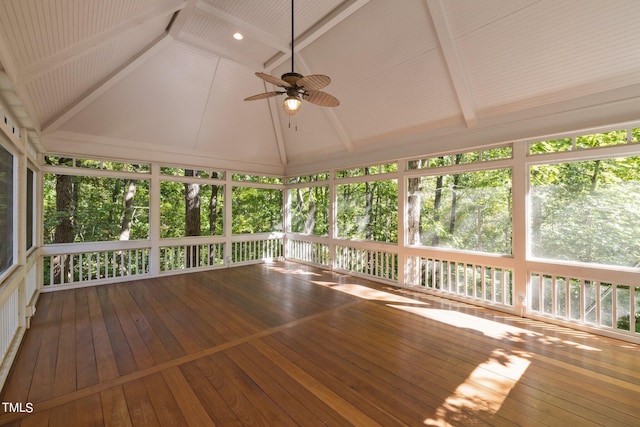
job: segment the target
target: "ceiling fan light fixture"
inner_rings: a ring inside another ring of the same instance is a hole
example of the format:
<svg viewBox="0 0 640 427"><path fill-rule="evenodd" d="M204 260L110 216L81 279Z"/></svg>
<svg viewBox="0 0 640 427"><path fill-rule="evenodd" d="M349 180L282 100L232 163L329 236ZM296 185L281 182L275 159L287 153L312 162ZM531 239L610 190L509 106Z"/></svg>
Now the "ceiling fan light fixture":
<svg viewBox="0 0 640 427"><path fill-rule="evenodd" d="M262 72L256 72L255 75L264 81L273 85L285 89L266 92L245 98L245 101L250 101L259 100L276 96L286 93L287 96L283 103L283 110L290 117L295 115L301 108L303 99L313 104L325 107L336 107L341 104L338 99L331 95L320 90L328 85L332 81L328 76L317 74L304 76L294 71L294 59L295 51L294 44L295 40L294 35L294 0L291 1L291 71L284 74L279 78L273 76Z"/></svg>
<svg viewBox="0 0 640 427"><path fill-rule="evenodd" d="M299 96L290 96L292 95L286 97L283 103L283 109L286 114L292 116L296 114L300 109L302 105L302 101Z"/></svg>

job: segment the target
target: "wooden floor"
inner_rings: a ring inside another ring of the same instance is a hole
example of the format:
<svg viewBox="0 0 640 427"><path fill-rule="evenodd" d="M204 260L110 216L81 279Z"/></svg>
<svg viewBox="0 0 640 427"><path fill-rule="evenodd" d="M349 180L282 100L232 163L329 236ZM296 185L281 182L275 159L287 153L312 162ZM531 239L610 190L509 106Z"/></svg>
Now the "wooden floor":
<svg viewBox="0 0 640 427"><path fill-rule="evenodd" d="M640 350L638 346L451 302L287 262L251 266L42 294L32 323L1 396L0 401L34 405L32 414L0 411L0 426L207 426L261 425L270 426L345 425L374 426L417 425L640 426Z"/></svg>

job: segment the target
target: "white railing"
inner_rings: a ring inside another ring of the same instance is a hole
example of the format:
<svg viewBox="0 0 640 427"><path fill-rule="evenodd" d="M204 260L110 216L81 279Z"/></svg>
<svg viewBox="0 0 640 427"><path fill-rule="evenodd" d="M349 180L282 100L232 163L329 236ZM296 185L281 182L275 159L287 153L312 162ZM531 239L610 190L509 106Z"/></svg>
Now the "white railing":
<svg viewBox="0 0 640 427"><path fill-rule="evenodd" d="M17 286L5 296L0 295L0 362L4 362L6 356L20 328L19 315L19 289ZM1 367L5 363L0 363Z"/></svg>
<svg viewBox="0 0 640 427"><path fill-rule="evenodd" d="M435 254L420 256L409 256L407 264L414 270L412 274L413 278L408 281L412 286L440 294L477 302L513 308L514 300L513 268L508 264L512 261L508 258L460 254Z"/></svg>
<svg viewBox="0 0 640 427"><path fill-rule="evenodd" d="M217 268L234 264L245 264L281 258L283 254L283 240L282 233L234 236L230 239L218 236L163 239L158 247L154 258L152 245L147 241L107 242L48 245L42 248L43 270L43 283L46 288L65 286L82 286L148 277L157 274L181 272ZM152 264L157 266L152 274Z"/></svg>
<svg viewBox="0 0 640 427"><path fill-rule="evenodd" d="M568 275L538 271L530 273L529 277L527 309L529 313L549 318L557 319L578 325L593 326L617 333L629 334L640 338L640 286L627 283L620 283L572 273Z"/></svg>
<svg viewBox="0 0 640 427"><path fill-rule="evenodd" d="M283 255L283 238L282 233L273 233L268 235L261 234L255 235L250 235L234 236L231 245L230 261L234 264L242 264L280 259Z"/></svg>
<svg viewBox="0 0 640 427"><path fill-rule="evenodd" d="M289 238L286 243L287 247L286 257L289 259L315 265L329 267L331 262L330 244L319 241L302 240L305 238Z"/></svg>
<svg viewBox="0 0 640 427"><path fill-rule="evenodd" d="M397 245L385 243L331 239L325 236L307 236L287 234L285 255L288 259L330 268L379 281L512 312L517 309L521 315L602 331L610 335L625 336L640 341L640 299L639 270L617 271L612 275L611 269L529 261L521 268L529 268L529 273L520 272L521 287L516 296L514 262L512 257L450 252L414 247L400 249ZM82 286L151 276L157 274L202 270L274 260L284 256L282 233L250 235L217 236L176 239L163 239L155 251L157 259L152 258L153 249L148 241L108 242L88 244L50 245L42 248L45 287L50 289L64 285ZM24 303L29 303L37 291L38 282L34 266L25 274ZM11 321L4 318L15 314L2 308L2 339L15 332L15 319ZM15 300L10 297L0 302L14 308ZM4 349L9 344L1 342L0 351Z"/></svg>
<svg viewBox="0 0 640 427"><path fill-rule="evenodd" d="M396 284L398 280L398 259L397 246L370 242L343 242L335 247L335 268L346 271L355 275L365 276L386 282L392 282Z"/></svg>
<svg viewBox="0 0 640 427"><path fill-rule="evenodd" d="M108 242L104 243L84 244L51 245L43 247L44 286L67 285L76 285L111 281L115 279L121 280L124 278L145 276L149 275L149 261L150 247L144 242Z"/></svg>
<svg viewBox="0 0 640 427"><path fill-rule="evenodd" d="M29 305L30 304L35 303L34 297L38 289L38 267L37 263L33 263L29 269L25 279L25 304Z"/></svg>
<svg viewBox="0 0 640 427"><path fill-rule="evenodd" d="M187 244L178 244L163 246L160 247L160 272L164 272L181 271L199 269L206 269L224 265L224 256L225 242L209 242L211 243Z"/></svg>

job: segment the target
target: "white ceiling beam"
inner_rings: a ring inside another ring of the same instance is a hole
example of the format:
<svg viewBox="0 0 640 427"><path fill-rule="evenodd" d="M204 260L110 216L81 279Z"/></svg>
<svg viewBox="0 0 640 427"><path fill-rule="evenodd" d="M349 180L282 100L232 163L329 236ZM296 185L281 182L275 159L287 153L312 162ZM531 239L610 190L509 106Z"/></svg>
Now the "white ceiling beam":
<svg viewBox="0 0 640 427"><path fill-rule="evenodd" d="M219 57L225 58L245 67L252 71L254 71L262 69L262 64L248 60L246 56L237 53L233 51L212 43L210 43L198 37L185 33L181 33L176 40L177 41L209 53Z"/></svg>
<svg viewBox="0 0 640 427"><path fill-rule="evenodd" d="M185 24L189 18L193 13L199 0L186 0L184 7L181 9L170 25L169 31L169 35L176 39L180 36Z"/></svg>
<svg viewBox="0 0 640 427"><path fill-rule="evenodd" d="M371 0L346 0L297 38L294 40L295 50L296 53L303 49L368 3ZM289 59L291 54L289 45L286 50L280 49L281 53L275 55L264 64L264 69L271 71Z"/></svg>
<svg viewBox="0 0 640 427"><path fill-rule="evenodd" d="M223 11L202 1L198 1L196 5L197 9L225 22L237 28L237 30L245 35L252 37L264 44L284 52L288 52L290 49L289 42L274 36L274 35Z"/></svg>
<svg viewBox="0 0 640 427"><path fill-rule="evenodd" d="M334 109L328 107L322 109L325 114L327 118L331 123L335 131L338 135L341 141L344 146L349 152L353 152L355 148L351 139L344 127L338 118L336 114ZM307 64L301 54L298 54L297 58L297 62L300 70L303 74L307 75L311 73L311 72Z"/></svg>
<svg viewBox="0 0 640 427"><path fill-rule="evenodd" d="M9 46L6 43L4 37L0 37L0 70L4 70L9 77L12 82L16 82L18 73L17 67L10 52Z"/></svg>
<svg viewBox="0 0 640 427"><path fill-rule="evenodd" d="M441 0L425 0L431 15L434 26L456 94L467 128L475 127L478 123L478 119L471 92L469 88L462 64L453 38L443 5Z"/></svg>
<svg viewBox="0 0 640 427"><path fill-rule="evenodd" d="M113 86L155 54L173 41L172 37L165 32L135 56L82 97L76 102L65 109L56 117L43 125L42 133L47 134L55 130L60 126Z"/></svg>
<svg viewBox="0 0 640 427"><path fill-rule="evenodd" d="M17 85L23 85L54 68L58 67L72 61L78 57L87 53L100 46L106 42L124 33L154 19L172 14L181 9L187 4L184 0L165 2L141 15L135 17L121 24L111 28L107 31L100 33L81 42L60 51L28 66L19 71Z"/></svg>
<svg viewBox="0 0 640 427"><path fill-rule="evenodd" d="M270 115L274 130L274 133L281 162L284 167L288 164L288 161L282 128L280 123L278 111L279 111L278 104L275 99L276 98L272 97L268 99L268 103ZM266 90L266 82L265 84L265 92Z"/></svg>

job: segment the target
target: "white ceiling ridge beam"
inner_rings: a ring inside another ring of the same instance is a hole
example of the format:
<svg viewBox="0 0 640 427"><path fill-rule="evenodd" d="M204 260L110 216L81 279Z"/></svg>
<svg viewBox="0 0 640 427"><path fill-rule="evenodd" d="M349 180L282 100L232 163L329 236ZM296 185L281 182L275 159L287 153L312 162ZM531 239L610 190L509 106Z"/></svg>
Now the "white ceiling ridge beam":
<svg viewBox="0 0 640 427"><path fill-rule="evenodd" d="M197 9L236 27L239 32L252 37L264 44L284 52L290 51L290 46L288 41L280 39L272 34L261 29L253 25L235 17L209 4L199 0L196 4Z"/></svg>
<svg viewBox="0 0 640 427"><path fill-rule="evenodd" d="M458 54L442 2L442 0L425 0L431 15L434 26L454 88L460 106L467 126L468 128L475 127L478 123L478 118L471 92L469 88L462 63Z"/></svg>
<svg viewBox="0 0 640 427"><path fill-rule="evenodd" d="M346 131L344 127L338 118L333 108L327 107L322 107L323 111L328 119L331 123L335 131L338 135L341 141L344 146L349 152L353 152L355 149L353 142L351 138ZM302 54L298 54L298 63L302 72L306 75L311 73L309 68L307 64L302 56Z"/></svg>
<svg viewBox="0 0 640 427"><path fill-rule="evenodd" d="M205 122L205 118L213 92L216 77L220 63L220 57L218 57L215 64L213 72L211 77L211 81L208 92L206 101L203 110L202 108L202 113L196 136L193 145L192 149L196 150L202 129Z"/></svg>
<svg viewBox="0 0 640 427"><path fill-rule="evenodd" d="M177 37L176 41L191 47L232 61L238 64L246 67L253 72L262 69L262 64L248 60L244 55L240 55L230 50L220 46L209 43L198 37L186 33L182 33Z"/></svg>
<svg viewBox="0 0 640 427"><path fill-rule="evenodd" d="M187 21L192 14L196 7L196 5L199 0L186 0L185 6L181 9L177 15L170 24L169 33L176 40L182 32L182 30Z"/></svg>
<svg viewBox="0 0 640 427"><path fill-rule="evenodd" d="M120 35L145 23L160 17L172 14L181 9L186 5L186 1L182 0L173 0L169 2L165 2L154 8L123 23L74 45L60 51L26 67L19 71L17 83L23 85L45 73L51 70L59 67L99 47L105 43Z"/></svg>
<svg viewBox="0 0 640 427"><path fill-rule="evenodd" d="M165 32L112 74L105 78L104 80L73 104L68 107L56 117L43 125L42 132L45 135L56 130L64 123L101 95L158 52L174 40Z"/></svg>
<svg viewBox="0 0 640 427"><path fill-rule="evenodd" d="M12 82L17 82L18 71L14 60L11 54L8 46L5 41L4 37L0 37L0 70L3 70L9 77Z"/></svg>
<svg viewBox="0 0 640 427"><path fill-rule="evenodd" d="M284 167L288 164L288 161L282 128L280 123L278 111L278 105L276 102L275 98L272 97L268 99L268 104L271 120L273 125L274 133L281 162ZM265 91L267 90L265 82Z"/></svg>
<svg viewBox="0 0 640 427"><path fill-rule="evenodd" d="M296 53L303 49L368 3L371 0L346 0L306 31L294 40L294 47ZM289 45L287 49L283 50L267 61L264 65L264 70L273 70L290 58L291 54Z"/></svg>

